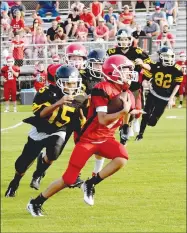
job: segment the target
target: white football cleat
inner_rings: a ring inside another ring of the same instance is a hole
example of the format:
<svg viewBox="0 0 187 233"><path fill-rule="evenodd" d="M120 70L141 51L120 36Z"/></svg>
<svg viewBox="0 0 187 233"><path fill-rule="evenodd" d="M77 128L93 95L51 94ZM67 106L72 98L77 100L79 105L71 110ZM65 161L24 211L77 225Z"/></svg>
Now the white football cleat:
<svg viewBox="0 0 187 233"><path fill-rule="evenodd" d="M17 108L14 107L14 110L13 110L15 114L17 112Z"/></svg>
<svg viewBox="0 0 187 233"><path fill-rule="evenodd" d="M9 111L9 109L5 109L4 112L4 113L8 113Z"/></svg>
<svg viewBox="0 0 187 233"><path fill-rule="evenodd" d="M183 107L182 106L181 103L178 107L179 109Z"/></svg>
<svg viewBox="0 0 187 233"><path fill-rule="evenodd" d="M95 205L94 204L94 198L95 190L94 186L89 187L85 181L81 186L81 188L84 193L84 199L85 203L91 206Z"/></svg>
<svg viewBox="0 0 187 233"><path fill-rule="evenodd" d="M31 203L32 202L32 198L27 205L27 209L30 214L34 217L41 216L39 217L44 216L41 212L42 210L41 205L37 204Z"/></svg>
<svg viewBox="0 0 187 233"><path fill-rule="evenodd" d="M133 128L135 133L139 133L140 129L140 124L138 119L135 119L133 122Z"/></svg>

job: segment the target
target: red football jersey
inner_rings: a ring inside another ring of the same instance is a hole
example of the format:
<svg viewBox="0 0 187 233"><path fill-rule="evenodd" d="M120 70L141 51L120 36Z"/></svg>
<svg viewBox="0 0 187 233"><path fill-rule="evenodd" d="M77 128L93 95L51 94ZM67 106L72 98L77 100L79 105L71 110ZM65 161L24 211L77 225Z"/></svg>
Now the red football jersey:
<svg viewBox="0 0 187 233"><path fill-rule="evenodd" d="M115 131L122 123L122 119L123 117L112 122L106 126L100 124L98 120L97 111L99 111L99 107L102 111L107 112L107 108L109 101L117 95L121 93L112 83L105 81L97 84L96 85L92 91L91 98L91 102L88 113L87 121L84 127L83 126L82 134L80 138L80 141L96 143L101 143L105 141L110 138L114 138Z"/></svg>
<svg viewBox="0 0 187 233"><path fill-rule="evenodd" d="M14 33L16 30L20 30L20 29L24 28L24 22L21 18L19 21L16 21L16 19L12 19L10 26L11 25Z"/></svg>
<svg viewBox="0 0 187 233"><path fill-rule="evenodd" d="M49 84L56 85L54 77L55 77L56 71L58 68L62 66L62 64L50 64L47 69L47 80Z"/></svg>
<svg viewBox="0 0 187 233"><path fill-rule="evenodd" d="M16 84L16 81L17 77L13 75L13 72L11 71L9 66L4 66L4 68L3 66L1 70L2 76L8 81L5 83L10 83L15 82ZM20 74L20 68L17 66L12 66L12 68L15 72L19 72Z"/></svg>
<svg viewBox="0 0 187 233"><path fill-rule="evenodd" d="M183 77L183 82L186 82L187 74L187 61L182 62L184 61L177 61L176 64L180 65L182 67Z"/></svg>
<svg viewBox="0 0 187 233"><path fill-rule="evenodd" d="M22 60L24 57L24 43L23 41L19 41L19 42L13 40L12 43L14 44L13 55L14 59L18 60Z"/></svg>
<svg viewBox="0 0 187 233"><path fill-rule="evenodd" d="M37 92L40 88L41 88L45 86L46 84L47 78L47 74L44 70L43 72L36 71L34 74L34 78L37 80L34 82L34 86Z"/></svg>

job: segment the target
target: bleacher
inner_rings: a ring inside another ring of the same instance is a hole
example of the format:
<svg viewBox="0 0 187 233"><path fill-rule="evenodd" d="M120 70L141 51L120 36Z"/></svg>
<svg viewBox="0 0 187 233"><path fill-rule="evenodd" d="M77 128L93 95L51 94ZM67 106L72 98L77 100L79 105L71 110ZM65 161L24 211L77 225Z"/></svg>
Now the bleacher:
<svg viewBox="0 0 187 233"><path fill-rule="evenodd" d="M176 36L176 43L175 48L176 56L182 50L186 51L186 8L184 2L180 2L179 9L176 26L172 26L169 31ZM21 74L19 84L24 80L30 80L32 76L34 69L34 58L33 62L24 58L24 65L21 69ZM36 6L36 2L24 1L24 5L26 6L26 10L25 21L26 26L31 26L33 21L31 14L35 10ZM92 41L92 37L91 36L87 43L86 41L84 44L89 50L93 48L98 47L108 49L106 48L112 47L116 44L115 40L107 42L100 43ZM69 12L70 7L73 1L60 1L60 15L64 21L66 19ZM145 9L138 9L136 12L135 21L143 26L146 24L146 16ZM2 35L1 40L1 52L5 49L9 48L10 43L7 39L6 35ZM47 66L51 61L47 47L50 45L46 45L46 50L44 58L36 59L39 60L43 60ZM156 59L157 53L157 47L155 42L153 39L152 46L152 51L151 55L152 59ZM44 22L44 31L51 27L51 23ZM56 44L57 53L61 55L63 60L64 50L59 50ZM130 1L122 1L122 5L129 4L130 7ZM89 6L89 1L81 1L87 6ZM152 14L155 8L150 7L150 14ZM5 63L2 59L3 59L3 55L1 53L1 64ZM118 10L115 8L115 13L119 14ZM50 13L48 17L48 19L51 19ZM30 62L28 65L28 60ZM34 45L29 45L32 46Z"/></svg>

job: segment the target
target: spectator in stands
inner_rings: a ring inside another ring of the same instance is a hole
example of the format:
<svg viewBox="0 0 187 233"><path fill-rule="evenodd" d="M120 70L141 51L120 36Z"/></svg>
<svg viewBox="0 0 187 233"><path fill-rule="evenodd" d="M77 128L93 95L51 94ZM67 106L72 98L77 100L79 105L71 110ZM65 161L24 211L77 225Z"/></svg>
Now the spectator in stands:
<svg viewBox="0 0 187 233"><path fill-rule="evenodd" d="M55 20L53 20L52 23L52 27L50 27L47 31L47 39L48 43L53 43L55 34L57 33L58 29L58 22Z"/></svg>
<svg viewBox="0 0 187 233"><path fill-rule="evenodd" d="M94 15L90 12L88 12L88 8L86 7L83 8L83 12L84 13L80 14L80 20L83 20L85 22L85 26L87 27L89 32L93 32L95 27L96 27L96 21Z"/></svg>
<svg viewBox="0 0 187 233"><path fill-rule="evenodd" d="M37 33L36 32L37 27L40 26L39 20L37 18L33 20L33 24L31 28L30 26L30 32L33 34Z"/></svg>
<svg viewBox="0 0 187 233"><path fill-rule="evenodd" d="M72 9L77 8L79 12L79 14L82 13L83 9L85 6L84 4L77 0L77 1L74 2L71 6L71 10L74 10Z"/></svg>
<svg viewBox="0 0 187 233"><path fill-rule="evenodd" d="M24 52L24 42L21 38L21 33L19 32L15 32L14 35L14 37L11 43L10 52L12 55L15 61L14 65L19 67L23 66Z"/></svg>
<svg viewBox="0 0 187 233"><path fill-rule="evenodd" d="M39 16L42 16L40 17L45 18L47 13L51 13L52 17L57 17L59 14L59 2L58 0L56 1L38 1L37 7L36 8L36 12L38 12ZM44 20L45 22L48 20Z"/></svg>
<svg viewBox="0 0 187 233"><path fill-rule="evenodd" d="M76 32L76 37L78 41L84 41L82 42L87 41L88 31L87 27L85 26L84 21L80 20L79 21L78 26Z"/></svg>
<svg viewBox="0 0 187 233"><path fill-rule="evenodd" d="M59 27L58 28L56 35L55 33L54 39L55 43L61 43L61 44L66 42L67 40L67 36L64 32L63 28Z"/></svg>
<svg viewBox="0 0 187 233"><path fill-rule="evenodd" d="M104 19L106 23L110 21L112 19L109 17L113 16L115 19L116 21L117 19L117 17L115 13L112 12L114 11L113 7L109 7L108 12L108 13L104 15Z"/></svg>
<svg viewBox="0 0 187 233"><path fill-rule="evenodd" d="M59 16L57 16L55 20L57 21L58 25L58 27L62 27L64 30L64 23L62 22L62 18Z"/></svg>
<svg viewBox="0 0 187 233"><path fill-rule="evenodd" d="M20 31L20 35L21 39L24 43L24 58L29 59L26 62L26 64L31 64L30 60L32 57L32 51L33 47L31 47L32 41L32 35L30 33L26 33L26 32L24 29L21 33Z"/></svg>
<svg viewBox="0 0 187 233"><path fill-rule="evenodd" d="M129 6L127 5L125 5L123 9L125 10L120 14L119 21L118 25L119 29L124 28L128 28L131 23L132 22L134 18L133 14L129 11Z"/></svg>
<svg viewBox="0 0 187 233"><path fill-rule="evenodd" d="M66 34L69 37L74 37L77 29L77 24L80 19L78 7L77 9L76 6L68 16L66 21L64 22L64 26Z"/></svg>
<svg viewBox="0 0 187 233"><path fill-rule="evenodd" d="M103 17L103 4L101 3L97 0L92 0L94 1L90 3L90 9L91 13L95 16L96 21L98 22L98 19L102 17Z"/></svg>
<svg viewBox="0 0 187 233"><path fill-rule="evenodd" d="M160 6L160 8L164 8L165 2L167 1L155 1L155 6Z"/></svg>
<svg viewBox="0 0 187 233"><path fill-rule="evenodd" d="M122 1L118 0L119 1L112 1L104 0L103 5L103 10L106 6L107 7L109 8L110 6L115 7L113 6L117 4L118 6L118 11L121 12L122 10Z"/></svg>
<svg viewBox="0 0 187 233"><path fill-rule="evenodd" d="M165 12L161 11L160 6L156 6L155 9L155 11L152 16L152 20L156 23L160 25L160 29L162 30L164 24L165 26L166 22L167 24Z"/></svg>
<svg viewBox="0 0 187 233"><path fill-rule="evenodd" d="M2 1L0 5L0 8L1 16L4 14L5 11L8 15L9 7L9 6L7 2L3 1Z"/></svg>
<svg viewBox="0 0 187 233"><path fill-rule="evenodd" d="M15 32L19 32L23 30L25 26L24 23L23 19L21 17L21 13L18 9L15 14L16 14L16 18L13 18L10 25L11 27L11 37L12 35L12 31L13 33Z"/></svg>
<svg viewBox="0 0 187 233"><path fill-rule="evenodd" d="M150 16L148 17L147 18L147 23L143 30L145 31L147 37L148 36L153 37L157 37L159 33L160 29L158 24L154 22L153 21L151 16Z"/></svg>
<svg viewBox="0 0 187 233"><path fill-rule="evenodd" d="M43 22L43 21L40 16L38 16L36 11L35 10L32 14L32 16L33 20L38 19L40 26Z"/></svg>
<svg viewBox="0 0 187 233"><path fill-rule="evenodd" d="M140 0L131 0L131 4L134 15L135 15L135 9L136 9L146 8L146 12L148 15L149 11L149 0L144 0L146 1Z"/></svg>
<svg viewBox="0 0 187 233"><path fill-rule="evenodd" d="M102 39L106 41L108 41L109 37L109 30L107 26L106 27L105 22L103 18L99 18L98 21L98 25L95 29L93 35L94 33L94 38L96 41Z"/></svg>
<svg viewBox="0 0 187 233"><path fill-rule="evenodd" d="M35 64L35 69L33 77L34 81L35 79L34 86L35 90L38 92L40 88L44 87L47 83L47 72L45 70L44 64L41 60L36 66Z"/></svg>
<svg viewBox="0 0 187 233"><path fill-rule="evenodd" d="M139 37L143 36L147 36L146 35L145 31L142 30L142 28L141 24L136 24L136 31L132 32L132 36L136 39L137 39L138 41Z"/></svg>
<svg viewBox="0 0 187 233"><path fill-rule="evenodd" d="M178 8L177 2L176 1L172 1L166 0L164 7L164 9L166 13L166 17L168 21L168 23L169 25L176 24L176 20Z"/></svg>
<svg viewBox="0 0 187 233"><path fill-rule="evenodd" d="M21 17L24 18L26 10L25 6L22 4L22 1L15 1L15 5L11 7L10 12L10 14L11 18L15 18L16 16L16 12L17 10L21 12Z"/></svg>
<svg viewBox="0 0 187 233"><path fill-rule="evenodd" d="M163 28L163 29L162 33L159 34L157 38L157 40L160 40L156 42L159 46L160 47L167 46L173 49L174 49L175 43L175 39L173 34L169 32L169 28L168 25L164 25Z"/></svg>
<svg viewBox="0 0 187 233"><path fill-rule="evenodd" d="M8 15L7 11L3 11L1 18L1 31L4 35L4 33L8 33L10 29L10 17Z"/></svg>
<svg viewBox="0 0 187 233"><path fill-rule="evenodd" d="M52 57L52 63L55 64L60 64L60 56L58 54L54 54Z"/></svg>
<svg viewBox="0 0 187 233"><path fill-rule="evenodd" d="M131 35L135 30L136 32L136 23L133 19L133 22L132 20L128 28L127 29Z"/></svg>
<svg viewBox="0 0 187 233"><path fill-rule="evenodd" d="M112 15L109 20L106 24L107 28L108 26L109 32L109 39L114 38L117 32L117 25L116 18Z"/></svg>
<svg viewBox="0 0 187 233"><path fill-rule="evenodd" d="M12 1L8 0L6 2L8 3L9 7L10 8L15 5L16 5L16 1Z"/></svg>
<svg viewBox="0 0 187 233"><path fill-rule="evenodd" d="M39 57L44 57L44 53L47 53L47 50L46 50L44 45L47 43L47 39L45 34L44 33L43 28L40 26L38 26L35 34L33 34L32 39L32 44L34 44L34 47L33 56L35 59Z"/></svg>

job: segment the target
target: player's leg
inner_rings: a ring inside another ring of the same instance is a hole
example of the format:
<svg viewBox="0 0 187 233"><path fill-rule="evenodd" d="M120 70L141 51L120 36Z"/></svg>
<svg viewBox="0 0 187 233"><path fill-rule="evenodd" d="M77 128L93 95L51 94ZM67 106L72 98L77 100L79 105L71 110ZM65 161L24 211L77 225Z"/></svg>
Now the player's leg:
<svg viewBox="0 0 187 233"><path fill-rule="evenodd" d="M141 110L142 108L142 96L141 89L137 90L137 91L135 95L136 107L136 109ZM139 119L141 115L142 114L137 114L136 113L135 118L133 122L133 128L135 133L139 133L140 129L140 126Z"/></svg>
<svg viewBox="0 0 187 233"><path fill-rule="evenodd" d="M143 139L143 135L149 120L149 118L150 118L155 107L155 97L151 94L149 93L147 97L146 102L144 109L144 111L147 113L142 115L142 119L141 121L139 134L137 136L135 140L138 141L142 139Z"/></svg>
<svg viewBox="0 0 187 233"><path fill-rule="evenodd" d="M13 111L16 112L17 112L17 108L16 95L17 90L16 85L16 84L12 86L11 91L11 95L13 103Z"/></svg>
<svg viewBox="0 0 187 233"><path fill-rule="evenodd" d="M40 158L38 160L37 166L35 171L34 171L32 180L30 184L30 187L35 189L38 190L40 185L41 180L44 176L45 171L49 168L54 161L57 160L61 153L65 145L64 142L65 142L65 138L57 135L54 135L44 139L44 147L46 147L46 152L45 156L41 156L40 154Z"/></svg>
<svg viewBox="0 0 187 233"><path fill-rule="evenodd" d="M105 158L102 157L98 155L95 155L95 164L94 169L92 173L92 176L94 176L100 171L101 171L102 168L104 163Z"/></svg>
<svg viewBox="0 0 187 233"><path fill-rule="evenodd" d="M3 112L9 112L9 104L10 106L9 99L9 93L10 95L8 84L6 84L8 83L4 84L4 92L5 106L5 111Z"/></svg>
<svg viewBox="0 0 187 233"><path fill-rule="evenodd" d="M18 158L15 163L15 169L16 171L13 179L9 184L8 188L5 194L6 197L14 197L18 188L20 181L23 177L25 173L32 164L41 150L42 150L42 145L40 142L32 140L31 138L28 138L28 141L25 145L21 155Z"/></svg>
<svg viewBox="0 0 187 233"><path fill-rule="evenodd" d="M42 216L41 212L41 208L45 201L46 201L52 196L57 193L61 190L68 186L73 184L76 180L81 170L85 165L87 161L97 150L97 145L94 145L90 143L84 143L80 142L78 143L77 143L73 151L69 162L68 167L62 177L62 178L59 179L50 184L48 188L34 199L33 199L28 203L27 208L31 215L36 216Z"/></svg>
<svg viewBox="0 0 187 233"><path fill-rule="evenodd" d="M181 83L178 93L179 91L179 104L178 108L182 108L183 102L183 94L184 86L183 82Z"/></svg>
<svg viewBox="0 0 187 233"><path fill-rule="evenodd" d="M125 147L120 143L113 139L110 139L105 142L100 144L98 144L98 153L104 157L112 160L95 176L94 176L90 179L89 179L83 184L84 194L84 199L87 204L92 205L94 204L93 198L94 192L94 186L98 184L102 181L109 176L110 176L116 172L125 165L128 159L128 154Z"/></svg>

